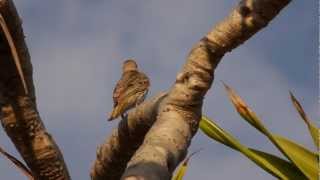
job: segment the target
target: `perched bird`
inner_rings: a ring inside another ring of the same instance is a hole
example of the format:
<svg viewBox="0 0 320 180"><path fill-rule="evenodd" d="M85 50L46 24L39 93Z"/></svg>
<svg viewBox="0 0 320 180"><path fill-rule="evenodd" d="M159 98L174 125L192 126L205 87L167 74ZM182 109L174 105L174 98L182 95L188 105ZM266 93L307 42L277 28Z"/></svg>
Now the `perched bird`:
<svg viewBox="0 0 320 180"><path fill-rule="evenodd" d="M138 67L135 61L130 58L123 63L121 79L117 82L116 86L113 92L113 98L114 104L113 109L108 120L110 121L117 118L120 114L122 118L125 112L143 102L147 94L150 85L149 78L143 73L138 71Z"/></svg>

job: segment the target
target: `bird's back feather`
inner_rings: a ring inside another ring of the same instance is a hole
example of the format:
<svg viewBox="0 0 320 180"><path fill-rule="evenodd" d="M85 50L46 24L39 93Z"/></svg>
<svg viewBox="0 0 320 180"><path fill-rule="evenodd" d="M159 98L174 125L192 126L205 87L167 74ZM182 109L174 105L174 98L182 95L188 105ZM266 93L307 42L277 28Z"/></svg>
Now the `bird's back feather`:
<svg viewBox="0 0 320 180"><path fill-rule="evenodd" d="M138 71L127 71L129 72L124 72L121 78L118 82L115 88L113 93L114 107L109 118L109 120L115 119L116 118L139 103L143 101L144 97L147 92L150 85L148 77L143 73Z"/></svg>

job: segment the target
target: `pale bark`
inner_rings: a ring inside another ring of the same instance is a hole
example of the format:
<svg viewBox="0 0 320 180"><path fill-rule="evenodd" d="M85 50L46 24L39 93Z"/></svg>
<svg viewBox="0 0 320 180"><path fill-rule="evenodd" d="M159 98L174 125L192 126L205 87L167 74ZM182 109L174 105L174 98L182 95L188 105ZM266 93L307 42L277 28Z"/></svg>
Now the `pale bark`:
<svg viewBox="0 0 320 180"><path fill-rule="evenodd" d="M160 107L159 114L154 124L146 135L143 143L136 152L129 162L122 179L131 180L137 179L138 180L148 179L155 180L170 179L174 170L178 164L185 157L192 138L198 128L198 124L201 117L201 111L204 97L207 91L211 86L214 76L214 71L222 57L225 53L230 51L248 39L262 28L266 26L280 11L284 7L288 4L290 0L242 0L238 6L233 10L229 16L216 26L198 43L194 47L189 54L186 63L181 71L177 76L176 81L169 92L167 97Z"/></svg>
<svg viewBox="0 0 320 180"><path fill-rule="evenodd" d="M127 162L129 161L133 154L138 148L142 144L144 137L146 133L150 128L155 120L158 113L158 108L161 103L165 97L165 93L162 93L144 102L132 111L128 113L127 118L121 120L117 129L114 129L111 136L105 140L105 141L97 150L97 157L91 170L91 179L96 180L103 180L107 179L112 180L120 179L126 167Z"/></svg>
<svg viewBox="0 0 320 180"><path fill-rule="evenodd" d="M190 52L186 62L169 92L165 95L159 95L152 99L148 100L130 112L127 119L121 121L118 128L114 130L112 136L105 141L97 150L97 158L91 170L91 179L119 179L121 175L124 180L146 179L157 180L170 179L173 171L186 154L192 138L197 131L204 97L211 86L214 78L214 71L224 54L241 44L269 23L291 0L242 0L226 19L213 28L205 37L196 44ZM32 75L32 67L29 54L25 42L20 20L11 0L0 0L0 12L6 21L13 38L21 63L26 86L21 83L21 78L12 58L12 54L2 31L0 35L0 117L2 125L30 169L35 179L70 179L68 172L61 153L53 139L46 130L37 111ZM26 95L25 86L29 94Z"/></svg>
<svg viewBox="0 0 320 180"><path fill-rule="evenodd" d="M37 110L35 98L35 94L32 75L32 67L28 50L25 43L23 31L21 25L21 21L18 15L12 0L0 0L0 12L6 22L10 32L19 57L23 73L27 86L24 85L14 61L12 52L4 35L3 31L0 31L0 117L2 126L12 141L31 171L35 179L48 180L66 180L70 179L68 172L61 153L55 142L45 128ZM27 95L24 88L28 87Z"/></svg>

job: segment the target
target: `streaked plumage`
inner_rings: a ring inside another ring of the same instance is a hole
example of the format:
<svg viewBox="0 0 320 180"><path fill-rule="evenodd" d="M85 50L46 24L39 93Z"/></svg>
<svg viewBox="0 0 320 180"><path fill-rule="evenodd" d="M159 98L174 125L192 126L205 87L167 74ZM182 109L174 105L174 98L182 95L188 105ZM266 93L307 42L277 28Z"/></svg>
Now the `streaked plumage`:
<svg viewBox="0 0 320 180"><path fill-rule="evenodd" d="M109 118L108 121L115 119L130 109L141 103L144 100L149 88L150 84L148 77L143 73L138 71L138 69L137 65L134 60L129 60L125 61L123 65L123 72L121 78L118 82L113 92L113 96L114 106Z"/></svg>

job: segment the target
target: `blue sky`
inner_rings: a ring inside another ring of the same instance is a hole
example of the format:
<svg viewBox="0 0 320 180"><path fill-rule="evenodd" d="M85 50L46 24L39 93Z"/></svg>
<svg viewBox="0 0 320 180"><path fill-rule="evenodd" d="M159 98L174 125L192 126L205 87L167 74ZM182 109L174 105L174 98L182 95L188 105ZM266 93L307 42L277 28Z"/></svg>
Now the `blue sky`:
<svg viewBox="0 0 320 180"><path fill-rule="evenodd" d="M16 5L22 19L27 42L32 59L38 104L41 116L47 128L61 148L73 179L81 180L89 179L89 170L95 157L96 147L111 133L111 129L117 126L118 121L106 122L106 114L111 111L113 87L120 76L121 63L127 58L135 58L141 68L151 79L151 96L158 92L169 89L175 79L176 74L180 70L191 47L209 31L211 27L227 15L239 0L166 0L161 1L151 0L147 1L129 0L118 1L114 0L96 1L74 0L58 0L52 1L34 0L30 1L15 0ZM298 141L303 145L314 149L306 127L300 119L290 102L288 91L291 90L301 102L311 119L318 117L318 27L317 0L295 1L291 2L269 26L261 31L240 47L225 56L216 71L214 84L206 96L203 111L208 116L214 119L222 127L231 132L246 145L279 154L275 148L261 135L238 116L228 99L220 81L224 81L235 89L262 119L270 130ZM273 178L242 155L208 139L199 132L192 141L190 150L206 149L192 159L187 175L186 180L200 179L204 180L219 179L257 179L268 180ZM6 160L0 156L0 171L3 179L26 179ZM0 144L11 153L18 155L5 133L0 130Z"/></svg>

